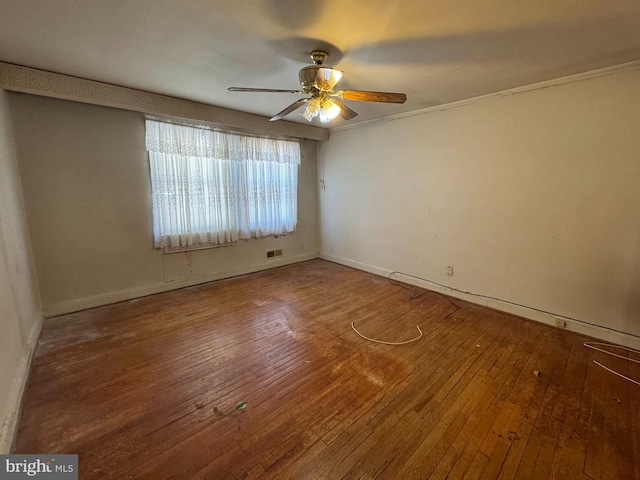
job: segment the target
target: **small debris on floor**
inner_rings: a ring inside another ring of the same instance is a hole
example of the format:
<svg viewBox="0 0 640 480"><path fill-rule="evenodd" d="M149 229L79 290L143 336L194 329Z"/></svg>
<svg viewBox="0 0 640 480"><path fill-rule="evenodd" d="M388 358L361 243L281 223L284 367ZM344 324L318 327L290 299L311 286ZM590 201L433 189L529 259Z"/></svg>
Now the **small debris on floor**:
<svg viewBox="0 0 640 480"><path fill-rule="evenodd" d="M244 410L247 406L248 405L246 401L240 401L240 402L236 404L235 409L238 410Z"/></svg>
<svg viewBox="0 0 640 480"><path fill-rule="evenodd" d="M480 345L478 344L475 345L477 346L475 347L480 348Z"/></svg>
<svg viewBox="0 0 640 480"><path fill-rule="evenodd" d="M535 370L532 372L534 376L539 377L541 374L541 372L537 370Z"/></svg>
<svg viewBox="0 0 640 480"><path fill-rule="evenodd" d="M217 408L219 407L214 407L214 414L219 418L221 418L225 416L223 412L222 411Z"/></svg>
<svg viewBox="0 0 640 480"><path fill-rule="evenodd" d="M509 430L508 433L508 439L511 441L519 440L520 438L517 433L517 432Z"/></svg>
<svg viewBox="0 0 640 480"><path fill-rule="evenodd" d="M358 480L374 480L374 477L373 477L368 473L365 472L360 476Z"/></svg>
<svg viewBox="0 0 640 480"><path fill-rule="evenodd" d="M621 400L619 398L615 397L613 398L619 405L621 402Z"/></svg>
<svg viewBox="0 0 640 480"><path fill-rule="evenodd" d="M196 409L199 409L197 410L204 408L204 403L198 402L197 402L195 404Z"/></svg>

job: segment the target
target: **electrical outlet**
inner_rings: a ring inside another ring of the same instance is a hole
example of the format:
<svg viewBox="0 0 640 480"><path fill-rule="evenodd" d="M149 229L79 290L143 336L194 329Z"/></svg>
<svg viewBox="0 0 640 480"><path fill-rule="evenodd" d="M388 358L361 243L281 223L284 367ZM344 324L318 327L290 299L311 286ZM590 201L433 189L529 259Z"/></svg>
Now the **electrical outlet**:
<svg viewBox="0 0 640 480"><path fill-rule="evenodd" d="M453 266L448 266L446 275L449 276L453 276L454 274Z"/></svg>

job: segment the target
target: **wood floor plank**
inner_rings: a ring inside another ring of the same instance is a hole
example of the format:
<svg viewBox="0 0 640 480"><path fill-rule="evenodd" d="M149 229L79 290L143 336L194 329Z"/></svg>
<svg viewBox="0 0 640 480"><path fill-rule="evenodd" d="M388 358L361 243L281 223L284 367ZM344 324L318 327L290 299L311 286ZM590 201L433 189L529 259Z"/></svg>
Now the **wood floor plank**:
<svg viewBox="0 0 640 480"><path fill-rule="evenodd" d="M15 453L79 453L80 479L173 478L248 480L260 478L309 479L577 479L640 478L640 389L591 363L596 358L630 376L640 377L640 365L606 357L581 345L588 338L435 293L389 283L386 279L319 259L45 320L26 391ZM354 333L351 322L367 337L394 342L414 337L418 324L425 335L418 341L400 346L375 344Z"/></svg>

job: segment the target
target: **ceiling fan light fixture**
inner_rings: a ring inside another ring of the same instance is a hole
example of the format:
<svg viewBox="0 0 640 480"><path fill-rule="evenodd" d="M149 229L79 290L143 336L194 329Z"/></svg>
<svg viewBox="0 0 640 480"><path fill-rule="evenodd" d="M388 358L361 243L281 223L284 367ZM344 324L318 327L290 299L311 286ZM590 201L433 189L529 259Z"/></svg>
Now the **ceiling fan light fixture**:
<svg viewBox="0 0 640 480"><path fill-rule="evenodd" d="M312 119L319 115L321 108L321 100L317 97L311 99L308 103L305 109L301 115L308 121L312 121Z"/></svg>
<svg viewBox="0 0 640 480"><path fill-rule="evenodd" d="M341 110L339 106L336 102L331 99L325 99L319 113L319 118L322 123L328 123L335 118L340 114Z"/></svg>
<svg viewBox="0 0 640 480"><path fill-rule="evenodd" d="M321 123L328 123L335 118L341 113L341 108L339 104L330 98L322 97L313 97L308 103L305 109L302 113L302 116L308 121L312 121L317 115Z"/></svg>

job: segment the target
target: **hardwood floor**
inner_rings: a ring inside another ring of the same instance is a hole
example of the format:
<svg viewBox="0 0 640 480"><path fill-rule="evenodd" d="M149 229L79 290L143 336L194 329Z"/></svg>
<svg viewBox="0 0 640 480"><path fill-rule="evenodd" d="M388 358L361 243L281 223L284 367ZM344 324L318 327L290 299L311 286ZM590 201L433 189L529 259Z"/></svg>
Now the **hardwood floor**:
<svg viewBox="0 0 640 480"><path fill-rule="evenodd" d="M15 453L79 453L80 479L240 479L269 478L300 479L640 479L640 388L611 374L591 362L592 358L640 380L640 366L584 348L587 338L457 300L429 293L412 300L408 291L375 276L319 259L247 276L166 293L47 320L36 353L26 394ZM423 339L400 347L377 344L361 339L350 327L352 321L365 336L397 342L415 337L417 324L425 331ZM240 401L248 402L244 410L235 409Z"/></svg>

